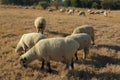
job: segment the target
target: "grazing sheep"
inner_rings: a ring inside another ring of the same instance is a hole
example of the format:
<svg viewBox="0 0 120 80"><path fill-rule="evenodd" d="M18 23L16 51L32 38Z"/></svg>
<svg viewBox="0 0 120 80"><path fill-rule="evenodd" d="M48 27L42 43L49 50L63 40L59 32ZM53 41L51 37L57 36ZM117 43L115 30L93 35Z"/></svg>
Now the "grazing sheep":
<svg viewBox="0 0 120 80"><path fill-rule="evenodd" d="M53 12L55 10L51 8L48 9L49 12Z"/></svg>
<svg viewBox="0 0 120 80"><path fill-rule="evenodd" d="M84 33L79 33L81 34L73 34L69 36L65 37L68 38L73 39L77 41L79 44L79 50L84 49L83 58L84 60L86 57L86 56L89 52L89 48L91 44L91 38L88 34ZM77 53L75 54L76 60L78 60Z"/></svg>
<svg viewBox="0 0 120 80"><path fill-rule="evenodd" d="M15 51L18 53L22 53L20 52L24 51L26 52L27 49L32 47L33 46L40 40L46 38L46 36L40 33L29 33L22 35L22 36L19 42L20 43L18 43Z"/></svg>
<svg viewBox="0 0 120 80"><path fill-rule="evenodd" d="M34 22L34 23L35 28L36 26L37 32L41 32L43 34L44 29L45 30L46 25L46 21L44 17L37 17Z"/></svg>
<svg viewBox="0 0 120 80"><path fill-rule="evenodd" d="M74 9L70 9L68 12L68 14L74 14Z"/></svg>
<svg viewBox="0 0 120 80"><path fill-rule="evenodd" d="M108 12L107 11L103 11L105 12L103 13L106 18L108 16Z"/></svg>
<svg viewBox="0 0 120 80"><path fill-rule="evenodd" d="M93 11L89 12L89 14L96 14L94 13L96 12Z"/></svg>
<svg viewBox="0 0 120 80"><path fill-rule="evenodd" d="M93 46L95 44L94 39L94 30L92 26L88 25L83 25L81 26L80 26L74 29L73 33L72 34L82 33L86 33L90 35L91 38L93 43L92 42Z"/></svg>
<svg viewBox="0 0 120 80"><path fill-rule="evenodd" d="M88 9L87 12L89 13L93 10Z"/></svg>
<svg viewBox="0 0 120 80"><path fill-rule="evenodd" d="M104 13L104 10L101 10L100 13Z"/></svg>
<svg viewBox="0 0 120 80"><path fill-rule="evenodd" d="M61 11L59 12L65 12L65 9L63 8L59 10Z"/></svg>
<svg viewBox="0 0 120 80"><path fill-rule="evenodd" d="M78 42L72 39L64 38L50 38L48 39L40 40L39 42L28 51L20 57L20 62L23 67L27 67L27 63L28 64L34 60L36 59L42 61L42 64L41 69L45 68L44 67L44 62L48 63L47 64L48 70L48 72L51 72L50 61L50 60L59 61L65 60L67 64L66 63L66 68L69 68L71 65L72 70L74 68L73 61L74 55L79 47L79 46Z"/></svg>
<svg viewBox="0 0 120 80"><path fill-rule="evenodd" d="M85 12L84 11L80 11L78 14L78 15L82 15L85 16Z"/></svg>
<svg viewBox="0 0 120 80"><path fill-rule="evenodd" d="M94 14L100 14L102 12L98 11L95 11Z"/></svg>

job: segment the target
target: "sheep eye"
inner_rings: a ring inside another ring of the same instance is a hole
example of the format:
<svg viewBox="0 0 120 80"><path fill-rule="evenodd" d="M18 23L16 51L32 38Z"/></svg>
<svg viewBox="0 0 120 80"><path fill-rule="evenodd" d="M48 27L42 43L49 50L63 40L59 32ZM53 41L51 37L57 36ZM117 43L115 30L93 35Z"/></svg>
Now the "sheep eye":
<svg viewBox="0 0 120 80"><path fill-rule="evenodd" d="M26 59L28 58L24 58L24 61L28 60Z"/></svg>

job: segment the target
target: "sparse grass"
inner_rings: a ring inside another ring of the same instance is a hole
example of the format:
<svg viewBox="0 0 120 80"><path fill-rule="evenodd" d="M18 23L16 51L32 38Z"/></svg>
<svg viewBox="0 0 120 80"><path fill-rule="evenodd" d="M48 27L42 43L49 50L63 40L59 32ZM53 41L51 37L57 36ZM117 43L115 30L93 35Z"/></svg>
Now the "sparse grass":
<svg viewBox="0 0 120 80"><path fill-rule="evenodd" d="M73 15L69 15L66 13L59 13L59 11L54 11L50 14L47 10L35 9L30 8L26 9L25 8L18 6L20 7L14 6L16 7L8 6L0 6L0 62L0 80L54 80L76 80L119 80L120 78L120 26L120 11L112 11L110 15L110 17L105 17L102 15L88 15L85 17L76 15L77 13ZM34 19L39 16L42 16L46 18L47 22L47 26L45 32L45 33L49 38L52 37L60 36L64 37L72 33L73 29L77 27L78 26L86 24L93 25L96 31L95 32L95 40L96 44L95 46L90 48L90 51L84 63L81 61L83 51L81 49L78 54L79 60L74 63L75 70L70 71L66 70L64 70L65 64L64 64L60 62L56 62L52 61L51 64L52 70L53 68L53 73L49 74L46 70L40 70L41 62L35 61L31 63L27 69L21 67L20 63L19 62L19 56L14 50L22 34L32 32L36 32L36 30L34 27Z"/></svg>

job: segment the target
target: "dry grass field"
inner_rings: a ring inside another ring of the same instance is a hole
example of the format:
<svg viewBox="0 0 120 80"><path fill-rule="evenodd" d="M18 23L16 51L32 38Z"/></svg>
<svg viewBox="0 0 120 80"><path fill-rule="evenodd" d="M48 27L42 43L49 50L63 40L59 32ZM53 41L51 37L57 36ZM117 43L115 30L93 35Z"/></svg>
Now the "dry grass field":
<svg viewBox="0 0 120 80"><path fill-rule="evenodd" d="M46 10L36 9L28 8L30 9L11 7L0 7L0 80L120 80L120 11L111 11L111 12L108 17L104 17L103 15L95 15L79 16L75 13L76 14L69 15L66 13L60 13L59 11L49 12ZM46 18L47 22L47 26L45 31L45 35L49 36L47 37L65 36L72 33L73 29L81 25L88 24L93 26L95 30L95 41L96 45L90 48L90 52L87 57L86 61L83 64L81 60L82 56L82 50L78 52L79 60L75 61L74 68L74 70L70 71L68 70L64 70L65 64L64 64L60 62L56 62L52 61L51 64L53 71L51 74L47 73L46 69L44 70L40 70L41 62L35 61L31 63L27 69L26 69L20 66L19 59L20 56L16 53L15 52L15 48L22 34L32 32L36 32L36 29L34 28L34 24L33 24L36 17L39 17L37 16L42 16Z"/></svg>

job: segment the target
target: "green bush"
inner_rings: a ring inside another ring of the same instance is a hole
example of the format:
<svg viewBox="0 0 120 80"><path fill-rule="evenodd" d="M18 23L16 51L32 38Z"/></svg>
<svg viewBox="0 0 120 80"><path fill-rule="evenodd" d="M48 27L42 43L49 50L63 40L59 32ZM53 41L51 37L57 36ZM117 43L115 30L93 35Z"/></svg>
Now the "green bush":
<svg viewBox="0 0 120 80"><path fill-rule="evenodd" d="M48 7L48 3L45 1L40 1L38 4L44 9L46 9Z"/></svg>
<svg viewBox="0 0 120 80"><path fill-rule="evenodd" d="M80 5L80 0L71 0L71 5L74 7L79 7Z"/></svg>
<svg viewBox="0 0 120 80"><path fill-rule="evenodd" d="M92 3L92 8L98 9L99 7L99 5L95 2Z"/></svg>
<svg viewBox="0 0 120 80"><path fill-rule="evenodd" d="M71 1L69 0L64 0L64 2L63 2L65 7L67 7L71 6Z"/></svg>

